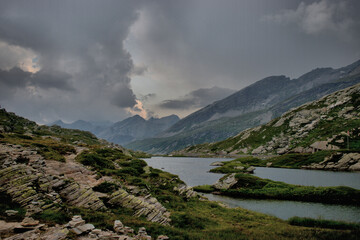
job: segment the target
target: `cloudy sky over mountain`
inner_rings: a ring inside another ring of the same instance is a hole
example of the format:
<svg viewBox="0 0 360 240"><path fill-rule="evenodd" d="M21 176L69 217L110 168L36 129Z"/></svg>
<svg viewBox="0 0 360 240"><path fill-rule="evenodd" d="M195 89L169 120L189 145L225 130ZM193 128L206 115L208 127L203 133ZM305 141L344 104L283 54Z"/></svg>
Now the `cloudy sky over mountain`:
<svg viewBox="0 0 360 240"><path fill-rule="evenodd" d="M41 123L51 122L58 119L73 121L79 119L117 121L138 113L143 116L177 114L183 117L187 114L267 76L284 74L294 78L317 67L341 67L360 59L360 14L360 0L316 0L311 1L265 0L182 0L161 0L97 1L93 0L61 1L33 0L29 1L3 0L0 4L0 104L9 110Z"/></svg>

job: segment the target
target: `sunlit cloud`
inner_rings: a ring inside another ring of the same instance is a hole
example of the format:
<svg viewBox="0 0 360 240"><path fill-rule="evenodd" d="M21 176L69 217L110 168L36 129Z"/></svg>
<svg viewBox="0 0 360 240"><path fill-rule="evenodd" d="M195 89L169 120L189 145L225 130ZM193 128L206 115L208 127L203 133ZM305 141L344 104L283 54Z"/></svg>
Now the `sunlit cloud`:
<svg viewBox="0 0 360 240"><path fill-rule="evenodd" d="M148 117L148 113L146 109L144 108L143 103L139 100L136 99L136 104L131 108L127 108L127 111L133 115L138 115L145 119L149 118Z"/></svg>

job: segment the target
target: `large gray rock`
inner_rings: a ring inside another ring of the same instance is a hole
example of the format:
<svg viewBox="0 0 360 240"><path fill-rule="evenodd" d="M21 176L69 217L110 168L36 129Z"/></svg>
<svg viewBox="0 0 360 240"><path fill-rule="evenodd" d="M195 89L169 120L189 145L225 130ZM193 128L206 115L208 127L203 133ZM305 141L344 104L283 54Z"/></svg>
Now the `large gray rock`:
<svg viewBox="0 0 360 240"><path fill-rule="evenodd" d="M219 190L224 189L228 189L230 188L237 183L237 181L235 177L235 173L233 173L220 179L213 185L213 187Z"/></svg>

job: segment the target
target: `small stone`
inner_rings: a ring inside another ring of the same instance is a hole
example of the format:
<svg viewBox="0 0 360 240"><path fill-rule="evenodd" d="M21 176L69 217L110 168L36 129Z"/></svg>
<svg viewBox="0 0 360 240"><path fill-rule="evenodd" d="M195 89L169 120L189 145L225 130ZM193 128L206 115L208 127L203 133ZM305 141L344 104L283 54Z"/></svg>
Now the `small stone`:
<svg viewBox="0 0 360 240"><path fill-rule="evenodd" d="M92 224L86 224L76 227L81 230L83 232L87 232L92 230L95 229L94 225Z"/></svg>
<svg viewBox="0 0 360 240"><path fill-rule="evenodd" d="M25 217L21 224L21 225L25 227L31 227L36 226L40 223L39 222L38 220L34 220L34 219L30 217Z"/></svg>
<svg viewBox="0 0 360 240"><path fill-rule="evenodd" d="M78 235L79 235L83 233L84 232L80 229L75 227L76 228L71 228L73 229L69 230Z"/></svg>
<svg viewBox="0 0 360 240"><path fill-rule="evenodd" d="M169 237L165 235L161 235L157 237L157 240L168 240L169 238Z"/></svg>
<svg viewBox="0 0 360 240"><path fill-rule="evenodd" d="M13 216L17 214L19 212L15 210L7 210L4 212L8 215L6 216Z"/></svg>

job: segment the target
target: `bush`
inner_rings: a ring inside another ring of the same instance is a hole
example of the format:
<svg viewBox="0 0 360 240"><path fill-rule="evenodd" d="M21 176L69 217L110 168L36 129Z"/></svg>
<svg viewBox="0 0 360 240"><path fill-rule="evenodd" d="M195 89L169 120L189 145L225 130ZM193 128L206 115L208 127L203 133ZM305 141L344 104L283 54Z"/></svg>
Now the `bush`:
<svg viewBox="0 0 360 240"><path fill-rule="evenodd" d="M174 227L190 229L204 229L206 225L205 224L206 219L196 216L190 213L173 213L171 216L172 223Z"/></svg>
<svg viewBox="0 0 360 240"><path fill-rule="evenodd" d="M79 162L85 165L95 167L93 168L99 169L106 168L111 169L115 169L114 165L112 161L105 159L107 158L102 157L95 153L90 153L86 152L88 153L83 153L78 156L77 158Z"/></svg>
<svg viewBox="0 0 360 240"><path fill-rule="evenodd" d="M117 184L109 182L104 182L94 187L93 188L94 191L105 193L111 193L117 190L119 186Z"/></svg>
<svg viewBox="0 0 360 240"><path fill-rule="evenodd" d="M40 213L35 214L31 217L35 217L33 218L40 220L49 224L64 224L70 221L70 217L65 213L60 211L56 211L47 209Z"/></svg>

